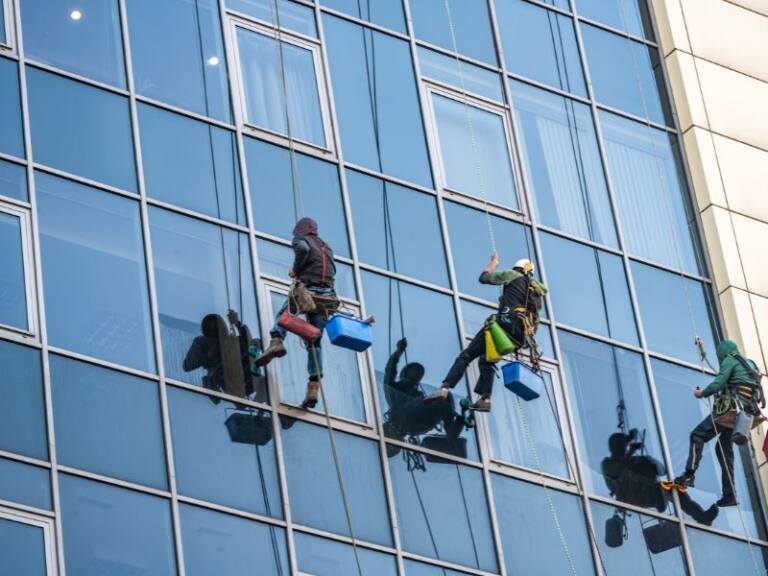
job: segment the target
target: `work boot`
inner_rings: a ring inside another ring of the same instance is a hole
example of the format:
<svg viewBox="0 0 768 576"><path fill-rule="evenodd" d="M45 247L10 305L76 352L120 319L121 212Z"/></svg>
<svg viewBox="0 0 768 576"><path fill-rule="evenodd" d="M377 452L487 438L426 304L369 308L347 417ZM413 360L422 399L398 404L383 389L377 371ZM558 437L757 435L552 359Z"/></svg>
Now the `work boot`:
<svg viewBox="0 0 768 576"><path fill-rule="evenodd" d="M433 393L429 395L424 398L424 404L431 404L448 400L450 393L450 389L444 386Z"/></svg>
<svg viewBox="0 0 768 576"><path fill-rule="evenodd" d="M283 342L283 339L279 337L273 337L271 340L269 345L262 355L255 360L254 364L259 367L265 366L273 359L285 356L287 352Z"/></svg>
<svg viewBox="0 0 768 576"><path fill-rule="evenodd" d="M717 517L719 513L719 509L717 504L713 504L705 511L699 519L699 523L709 526L711 526L714 521Z"/></svg>
<svg viewBox="0 0 768 576"><path fill-rule="evenodd" d="M490 398L485 397L481 396L477 401L470 405L470 409L479 412L491 412L491 402Z"/></svg>
<svg viewBox="0 0 768 576"><path fill-rule="evenodd" d="M686 470L686 472L679 476L674 479L674 482L679 485L686 486L684 487L690 488L694 487L695 483L695 472Z"/></svg>
<svg viewBox="0 0 768 576"><path fill-rule="evenodd" d="M311 380L308 382L306 394L301 406L306 409L310 409L315 408L318 402L318 398L319 390L320 385L318 381Z"/></svg>
<svg viewBox="0 0 768 576"><path fill-rule="evenodd" d="M738 502L734 494L725 495L716 502L716 506L720 508L725 507L730 507L737 506Z"/></svg>

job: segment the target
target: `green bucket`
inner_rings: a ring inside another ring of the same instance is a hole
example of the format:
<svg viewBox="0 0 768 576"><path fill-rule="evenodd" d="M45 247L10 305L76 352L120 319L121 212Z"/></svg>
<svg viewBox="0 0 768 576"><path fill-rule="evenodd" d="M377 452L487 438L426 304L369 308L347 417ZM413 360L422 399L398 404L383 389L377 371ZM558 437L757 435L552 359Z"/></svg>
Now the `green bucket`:
<svg viewBox="0 0 768 576"><path fill-rule="evenodd" d="M505 355L514 351L517 348L504 329L494 320L490 324L489 328L495 345L497 350L500 355Z"/></svg>

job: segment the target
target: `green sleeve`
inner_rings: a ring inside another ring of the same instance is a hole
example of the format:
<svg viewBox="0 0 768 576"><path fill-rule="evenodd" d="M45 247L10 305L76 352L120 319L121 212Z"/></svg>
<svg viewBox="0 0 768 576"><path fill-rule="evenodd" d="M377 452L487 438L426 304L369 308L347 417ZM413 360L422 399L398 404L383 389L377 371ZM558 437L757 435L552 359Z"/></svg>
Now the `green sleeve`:
<svg viewBox="0 0 768 576"><path fill-rule="evenodd" d="M483 272L480 276L480 282L484 284L501 285L507 284L522 276L522 274L512 269L503 271Z"/></svg>
<svg viewBox="0 0 768 576"><path fill-rule="evenodd" d="M704 389L703 394L704 397L708 397L722 390L727 384L730 378L736 362L729 358L726 358L720 366L720 371L712 382Z"/></svg>
<svg viewBox="0 0 768 576"><path fill-rule="evenodd" d="M545 284L533 278L532 285L534 289L539 296L543 296L548 293L548 289Z"/></svg>

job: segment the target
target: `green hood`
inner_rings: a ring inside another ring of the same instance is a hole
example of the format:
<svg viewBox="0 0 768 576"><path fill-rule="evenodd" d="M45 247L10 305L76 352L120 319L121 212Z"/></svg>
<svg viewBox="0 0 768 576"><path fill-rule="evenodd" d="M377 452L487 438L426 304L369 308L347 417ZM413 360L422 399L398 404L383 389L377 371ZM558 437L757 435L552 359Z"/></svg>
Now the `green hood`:
<svg viewBox="0 0 768 576"><path fill-rule="evenodd" d="M739 353L738 347L736 343L730 340L722 340L718 345L716 349L717 358L721 364L725 358L734 353Z"/></svg>

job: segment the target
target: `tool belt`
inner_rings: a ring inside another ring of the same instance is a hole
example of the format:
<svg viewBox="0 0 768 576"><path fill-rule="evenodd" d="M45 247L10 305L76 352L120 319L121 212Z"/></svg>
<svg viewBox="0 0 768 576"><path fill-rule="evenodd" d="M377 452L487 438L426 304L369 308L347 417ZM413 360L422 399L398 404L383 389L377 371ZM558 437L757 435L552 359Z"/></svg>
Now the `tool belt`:
<svg viewBox="0 0 768 576"><path fill-rule="evenodd" d="M327 294L321 294L313 291L303 282L297 280L292 287L289 296L289 309L292 314L323 314L328 316L336 312L340 306L340 301L334 291Z"/></svg>

